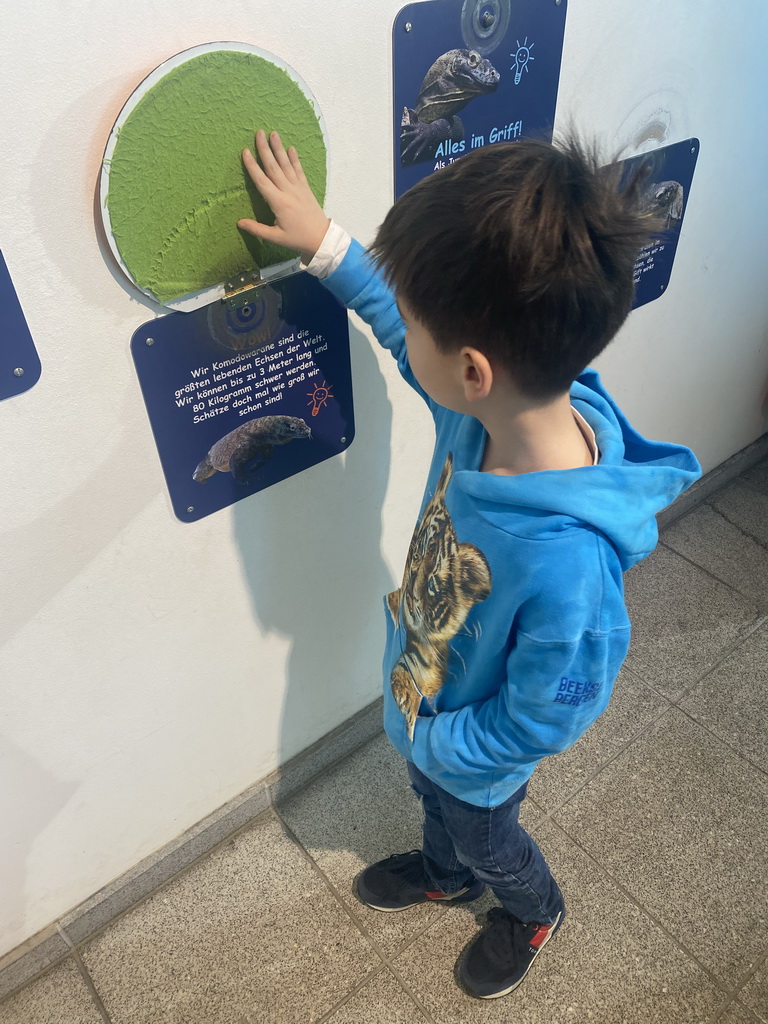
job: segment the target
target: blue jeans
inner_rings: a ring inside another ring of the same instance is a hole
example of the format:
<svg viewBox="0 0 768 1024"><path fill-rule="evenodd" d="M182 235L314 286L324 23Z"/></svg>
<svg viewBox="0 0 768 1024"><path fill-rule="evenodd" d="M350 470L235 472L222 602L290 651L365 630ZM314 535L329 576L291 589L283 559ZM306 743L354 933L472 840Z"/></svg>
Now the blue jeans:
<svg viewBox="0 0 768 1024"><path fill-rule="evenodd" d="M483 808L459 800L432 782L412 762L407 762L413 789L421 799L424 815L422 851L425 869L435 889L450 894L480 881L488 885L506 910L525 923L551 924L564 909L563 897L536 843L518 823L520 805L526 794L527 782L503 804L493 808Z"/></svg>

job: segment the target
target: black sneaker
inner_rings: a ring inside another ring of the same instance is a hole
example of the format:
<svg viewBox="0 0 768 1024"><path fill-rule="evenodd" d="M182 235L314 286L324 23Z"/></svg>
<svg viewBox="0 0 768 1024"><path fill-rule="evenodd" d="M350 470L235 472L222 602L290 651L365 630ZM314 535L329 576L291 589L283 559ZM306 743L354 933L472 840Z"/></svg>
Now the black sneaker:
<svg viewBox="0 0 768 1024"><path fill-rule="evenodd" d="M422 903L435 902L463 903L477 899L484 892L485 886L479 881L452 894L428 889L431 884L424 869L421 851L415 850L408 853L389 857L368 867L357 879L357 893L362 902L374 909L387 912L401 911Z"/></svg>
<svg viewBox="0 0 768 1024"><path fill-rule="evenodd" d="M472 942L462 958L459 968L460 979L471 993L480 998L497 998L508 994L521 984L540 951L559 929L563 916L562 911L554 923L548 925L533 923L525 924L503 909L497 907L491 909L487 914L488 925Z"/></svg>

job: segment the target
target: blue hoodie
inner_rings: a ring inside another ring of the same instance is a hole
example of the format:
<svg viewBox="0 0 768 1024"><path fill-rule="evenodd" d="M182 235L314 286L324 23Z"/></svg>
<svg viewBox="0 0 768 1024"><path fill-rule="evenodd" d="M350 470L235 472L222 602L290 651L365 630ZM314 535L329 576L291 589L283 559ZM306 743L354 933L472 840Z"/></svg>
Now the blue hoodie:
<svg viewBox="0 0 768 1024"><path fill-rule="evenodd" d="M395 748L438 785L461 800L484 807L498 806L528 780L539 760L570 747L606 707L630 642L630 625L624 601L622 573L653 551L658 538L655 516L701 475L694 455L683 446L647 441L632 429L593 371L583 372L571 388L571 403L595 432L600 463L588 467L505 476L479 472L488 435L479 420L443 408L428 398L415 379L408 364L404 326L391 292L359 243L353 241L341 265L322 283L370 325L380 343L392 353L405 380L423 396L435 419L436 443L419 519L412 540L401 588L386 598L388 626L384 663L385 729Z"/></svg>

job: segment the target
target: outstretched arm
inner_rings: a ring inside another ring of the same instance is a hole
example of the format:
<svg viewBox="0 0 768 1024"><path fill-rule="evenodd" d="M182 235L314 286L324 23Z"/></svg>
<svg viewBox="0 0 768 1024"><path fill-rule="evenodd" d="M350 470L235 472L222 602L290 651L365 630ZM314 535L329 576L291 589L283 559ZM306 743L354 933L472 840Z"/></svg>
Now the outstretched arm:
<svg viewBox="0 0 768 1024"><path fill-rule="evenodd" d="M275 215L275 225L269 226L252 219L238 220L238 227L254 236L297 251L305 264L309 263L323 240L330 222L309 186L295 148L291 147L286 151L278 133L273 130L268 139L264 131L260 129L255 136L256 147L262 167L247 148L243 153L243 162L253 182Z"/></svg>
<svg viewBox="0 0 768 1024"><path fill-rule="evenodd" d="M275 215L275 224L270 226L251 219L240 219L238 227L260 238L298 251L305 266L309 265L326 237L330 222L308 185L295 147L290 147L287 152L277 132L271 132L268 140L264 130L256 133L256 147L261 167L249 150L243 152L244 164L255 185ZM372 327L379 342L392 353L404 378L432 407L432 403L415 380L408 364L404 326L391 291L359 243L352 241L339 268L323 279L323 283L347 307L356 311Z"/></svg>

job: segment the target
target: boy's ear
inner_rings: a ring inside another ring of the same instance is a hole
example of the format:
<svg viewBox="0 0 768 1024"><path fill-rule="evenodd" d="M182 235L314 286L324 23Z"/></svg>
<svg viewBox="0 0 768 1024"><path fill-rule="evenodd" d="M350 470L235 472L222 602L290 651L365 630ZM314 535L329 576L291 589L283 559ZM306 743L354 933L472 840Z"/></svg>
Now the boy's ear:
<svg viewBox="0 0 768 1024"><path fill-rule="evenodd" d="M489 394L493 383L493 370L487 357L481 351L469 346L465 346L460 350L461 366L461 380L465 399L469 402L485 399Z"/></svg>

